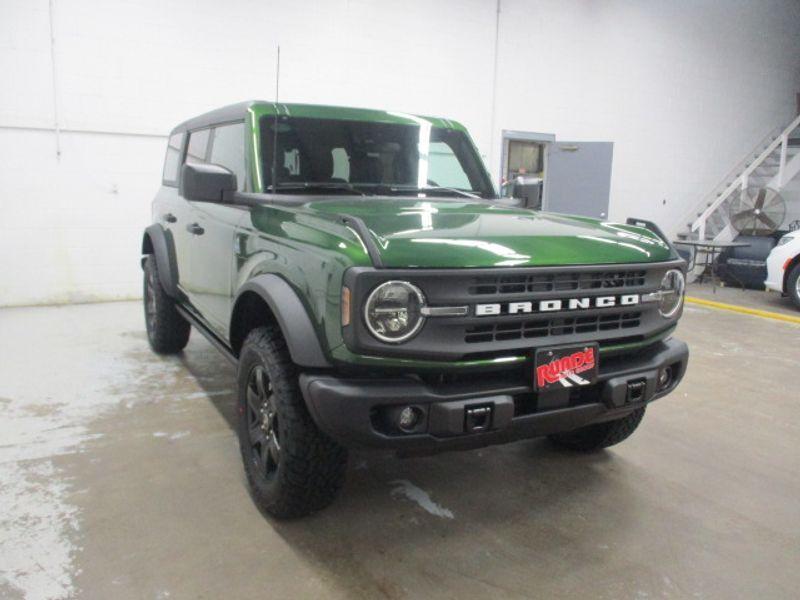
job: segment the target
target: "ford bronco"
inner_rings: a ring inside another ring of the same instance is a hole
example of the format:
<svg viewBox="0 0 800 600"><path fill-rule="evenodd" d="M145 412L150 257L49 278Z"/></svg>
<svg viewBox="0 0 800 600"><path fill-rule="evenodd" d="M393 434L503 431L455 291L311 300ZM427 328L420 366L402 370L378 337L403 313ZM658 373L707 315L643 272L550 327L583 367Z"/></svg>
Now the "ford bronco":
<svg viewBox="0 0 800 600"><path fill-rule="evenodd" d="M237 367L239 443L251 494L262 511L280 518L302 516L328 505L344 482L348 447L374 447L409 454L475 447L546 435L559 447L590 452L623 441L638 427L648 403L673 391L687 367L688 346L672 337L683 306L685 265L659 230L517 208L512 198L499 198L468 132L456 121L393 112L251 101L216 110L179 124L169 135L161 186L152 205L153 222L143 234L144 308L148 339L155 353L180 353L193 326Z"/></svg>

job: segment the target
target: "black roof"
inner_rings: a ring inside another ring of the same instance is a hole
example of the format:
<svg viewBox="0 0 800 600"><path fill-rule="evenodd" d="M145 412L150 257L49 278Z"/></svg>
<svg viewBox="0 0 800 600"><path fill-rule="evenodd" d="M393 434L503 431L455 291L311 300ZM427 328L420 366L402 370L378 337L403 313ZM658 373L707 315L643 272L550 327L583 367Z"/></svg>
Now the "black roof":
<svg viewBox="0 0 800 600"><path fill-rule="evenodd" d="M225 106L202 114L187 120L179 124L172 130L171 134L191 130L207 127L216 124L244 119L249 108L254 105L263 104L269 104L265 101L255 100L250 100Z"/></svg>

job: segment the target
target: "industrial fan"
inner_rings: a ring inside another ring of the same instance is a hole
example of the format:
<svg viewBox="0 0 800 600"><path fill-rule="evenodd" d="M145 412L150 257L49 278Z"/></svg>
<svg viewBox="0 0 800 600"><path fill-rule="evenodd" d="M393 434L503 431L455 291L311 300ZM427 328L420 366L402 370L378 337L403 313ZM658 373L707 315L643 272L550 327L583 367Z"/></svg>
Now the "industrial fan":
<svg viewBox="0 0 800 600"><path fill-rule="evenodd" d="M771 235L780 227L786 217L786 203L780 193L768 187L748 188L735 198L730 206L729 216L732 227L741 234L750 235Z"/></svg>

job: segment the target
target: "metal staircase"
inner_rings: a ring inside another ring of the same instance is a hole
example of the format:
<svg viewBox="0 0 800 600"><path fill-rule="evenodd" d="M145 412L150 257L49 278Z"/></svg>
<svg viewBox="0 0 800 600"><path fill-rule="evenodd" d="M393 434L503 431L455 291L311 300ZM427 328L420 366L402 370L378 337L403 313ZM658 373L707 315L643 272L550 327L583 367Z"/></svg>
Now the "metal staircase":
<svg viewBox="0 0 800 600"><path fill-rule="evenodd" d="M800 115L786 127L773 131L745 158L730 173L700 204L690 215L691 222L687 223L687 230L678 234L679 239L730 241L736 236L736 232L730 224L729 213L731 204L739 195L754 199L762 188L771 188L779 193L800 171Z"/></svg>

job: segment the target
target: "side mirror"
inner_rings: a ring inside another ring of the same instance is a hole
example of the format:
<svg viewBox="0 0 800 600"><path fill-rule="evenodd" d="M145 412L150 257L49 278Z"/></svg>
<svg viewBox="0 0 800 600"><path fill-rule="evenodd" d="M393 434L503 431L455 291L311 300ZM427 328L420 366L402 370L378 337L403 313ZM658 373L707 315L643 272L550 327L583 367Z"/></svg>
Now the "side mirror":
<svg viewBox="0 0 800 600"><path fill-rule="evenodd" d="M237 190L237 179L235 174L222 166L211 164L191 164L187 163L182 166L179 188L180 195L189 200L211 202L223 202L223 195L227 192L233 192Z"/></svg>

